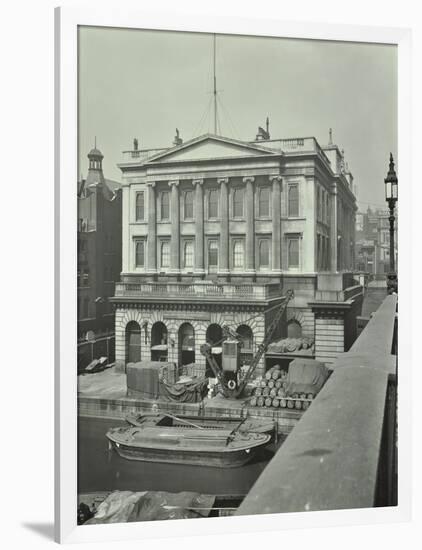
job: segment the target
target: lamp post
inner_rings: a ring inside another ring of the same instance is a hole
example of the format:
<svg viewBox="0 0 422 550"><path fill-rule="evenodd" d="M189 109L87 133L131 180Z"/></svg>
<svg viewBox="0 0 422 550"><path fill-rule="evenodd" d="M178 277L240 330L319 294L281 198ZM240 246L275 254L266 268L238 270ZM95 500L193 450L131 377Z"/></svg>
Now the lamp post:
<svg viewBox="0 0 422 550"><path fill-rule="evenodd" d="M389 171L388 171L387 176L384 181L385 185L386 201L388 205L390 213L389 217L390 233L390 261L389 272L387 276L387 288L389 293L397 292L397 276L395 262L394 230L395 217L394 214L395 207L397 200L397 193L398 181L394 166L394 162L392 154L390 153Z"/></svg>

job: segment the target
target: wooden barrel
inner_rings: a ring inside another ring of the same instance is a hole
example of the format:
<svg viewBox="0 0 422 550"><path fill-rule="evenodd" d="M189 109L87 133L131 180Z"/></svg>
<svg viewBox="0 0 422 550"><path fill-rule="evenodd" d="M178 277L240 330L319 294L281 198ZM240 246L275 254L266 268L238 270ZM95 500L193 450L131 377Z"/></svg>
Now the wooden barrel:
<svg viewBox="0 0 422 550"><path fill-rule="evenodd" d="M313 400L314 396L312 393L308 393L307 395L307 399Z"/></svg>
<svg viewBox="0 0 422 550"><path fill-rule="evenodd" d="M287 402L287 408L292 409L293 409L295 405L294 406L294 401L292 399L288 399Z"/></svg>
<svg viewBox="0 0 422 550"><path fill-rule="evenodd" d="M269 397L268 396L265 400L265 406L267 407L271 407L272 403L272 399Z"/></svg>
<svg viewBox="0 0 422 550"><path fill-rule="evenodd" d="M302 408L302 401L298 399L297 398L294 402L294 405L296 409L301 410Z"/></svg>
<svg viewBox="0 0 422 550"><path fill-rule="evenodd" d="M258 407L262 407L264 404L264 397L261 396L257 398L257 405Z"/></svg>
<svg viewBox="0 0 422 550"><path fill-rule="evenodd" d="M279 388L277 391L277 395L280 397L285 397L285 390L283 388Z"/></svg>
<svg viewBox="0 0 422 550"><path fill-rule="evenodd" d="M277 408L280 406L280 400L276 398L274 398L272 402L272 407Z"/></svg>
<svg viewBox="0 0 422 550"><path fill-rule="evenodd" d="M278 364L275 365L271 368L275 370L281 371L281 366Z"/></svg>
<svg viewBox="0 0 422 550"><path fill-rule="evenodd" d="M258 397L262 395L262 388L260 387L256 387L254 391L254 395Z"/></svg>
<svg viewBox="0 0 422 550"><path fill-rule="evenodd" d="M294 399L298 399L299 398L299 394L296 392L292 394L292 398Z"/></svg>
<svg viewBox="0 0 422 550"><path fill-rule="evenodd" d="M303 410L307 410L307 407L308 409L310 403L308 402L310 401L303 401L302 404L302 408Z"/></svg>
<svg viewBox="0 0 422 550"><path fill-rule="evenodd" d="M267 385L268 385L269 388L274 388L275 386L275 382L272 378L271 380L269 380Z"/></svg>
<svg viewBox="0 0 422 550"><path fill-rule="evenodd" d="M260 385L262 388L266 387L267 383L268 382L264 379L262 380L261 381Z"/></svg>
<svg viewBox="0 0 422 550"><path fill-rule="evenodd" d="M283 389L286 389L288 384L286 381L283 381L282 385Z"/></svg>
<svg viewBox="0 0 422 550"><path fill-rule="evenodd" d="M270 390L270 388L268 387L264 387L266 388L263 388L262 394L264 397L269 396Z"/></svg>
<svg viewBox="0 0 422 550"><path fill-rule="evenodd" d="M280 400L280 407L282 408L286 408L287 404L286 399L282 398Z"/></svg>
<svg viewBox="0 0 422 550"><path fill-rule="evenodd" d="M277 395L277 390L274 388L273 387L270 391L270 394L269 394L271 398L275 398Z"/></svg>
<svg viewBox="0 0 422 550"><path fill-rule="evenodd" d="M255 407L256 407L257 403L257 399L256 397L252 397L250 401L250 406Z"/></svg>
<svg viewBox="0 0 422 550"><path fill-rule="evenodd" d="M282 372L281 370L281 376L282 380L285 380L287 377L287 372L283 370Z"/></svg>
<svg viewBox="0 0 422 550"><path fill-rule="evenodd" d="M272 378L272 374L271 370L267 371L265 374L265 378L266 380L270 380Z"/></svg>
<svg viewBox="0 0 422 550"><path fill-rule="evenodd" d="M306 399L307 398L306 393L301 393L300 396L301 399Z"/></svg>
<svg viewBox="0 0 422 550"><path fill-rule="evenodd" d="M272 374L272 379L275 380L276 380L281 377L281 374L279 370L274 370Z"/></svg>
<svg viewBox="0 0 422 550"><path fill-rule="evenodd" d="M282 387L282 383L281 379L279 379L275 381L275 387L278 389Z"/></svg>

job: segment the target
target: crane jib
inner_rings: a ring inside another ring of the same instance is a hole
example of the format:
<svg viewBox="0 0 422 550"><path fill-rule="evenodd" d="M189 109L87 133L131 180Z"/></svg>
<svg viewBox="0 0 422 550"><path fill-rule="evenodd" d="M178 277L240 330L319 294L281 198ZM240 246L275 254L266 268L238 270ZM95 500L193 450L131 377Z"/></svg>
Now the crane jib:
<svg viewBox="0 0 422 550"><path fill-rule="evenodd" d="M227 362L226 369L221 368L212 353L212 347L208 344L203 344L200 349L201 353L206 357L211 368L221 387L224 396L230 398L234 397L236 398L240 397L255 371L258 364L263 355L267 350L273 336L274 332L280 321L290 300L294 297L294 291L289 289L286 293L284 301L279 305L276 313L268 328L263 341L258 348L243 379L239 383L238 378L240 370L239 351L240 353L240 342L236 339L238 335L227 327L226 333L228 338L223 342L223 365Z"/></svg>

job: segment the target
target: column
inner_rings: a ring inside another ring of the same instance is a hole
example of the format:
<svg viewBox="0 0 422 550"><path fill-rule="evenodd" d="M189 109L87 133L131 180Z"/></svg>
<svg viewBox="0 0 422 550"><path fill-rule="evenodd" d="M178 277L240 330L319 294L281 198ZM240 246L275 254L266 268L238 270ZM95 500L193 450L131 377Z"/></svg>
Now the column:
<svg viewBox="0 0 422 550"><path fill-rule="evenodd" d="M171 189L170 220L171 218L171 234L170 257L170 272L177 274L180 272L180 217L179 194L179 181L177 180L167 182Z"/></svg>
<svg viewBox="0 0 422 550"><path fill-rule="evenodd" d="M332 272L338 272L337 259L338 236L337 227L337 190L336 183L334 183L333 188L333 194L330 195L331 206L330 211L330 239L331 247L330 245L331 258L330 267Z"/></svg>
<svg viewBox="0 0 422 550"><path fill-rule="evenodd" d="M202 276L205 272L204 267L204 211L203 188L203 179L197 179L192 181L195 188L195 214L194 212L196 233L195 240L195 273Z"/></svg>
<svg viewBox="0 0 422 550"><path fill-rule="evenodd" d="M155 182L147 182L148 190L148 227L147 248L148 246L147 254L148 252L147 271L150 273L156 273L157 269L156 262L157 258L156 251L157 242L156 235L156 205Z"/></svg>
<svg viewBox="0 0 422 550"><path fill-rule="evenodd" d="M219 274L225 275L229 274L229 208L228 185L228 177L224 178L218 178L217 181L220 186L220 233L219 256Z"/></svg>
<svg viewBox="0 0 422 550"><path fill-rule="evenodd" d="M245 203L246 239L246 247L245 251L246 255L246 271L250 273L255 273L255 252L254 241L255 237L254 222L254 191L253 189L254 177L248 176L243 178L243 182L246 184Z"/></svg>
<svg viewBox="0 0 422 550"><path fill-rule="evenodd" d="M272 203L272 271L277 274L281 274L281 256L280 252L281 248L281 177L276 175L274 176L270 176L270 182L272 182L272 197L271 195Z"/></svg>

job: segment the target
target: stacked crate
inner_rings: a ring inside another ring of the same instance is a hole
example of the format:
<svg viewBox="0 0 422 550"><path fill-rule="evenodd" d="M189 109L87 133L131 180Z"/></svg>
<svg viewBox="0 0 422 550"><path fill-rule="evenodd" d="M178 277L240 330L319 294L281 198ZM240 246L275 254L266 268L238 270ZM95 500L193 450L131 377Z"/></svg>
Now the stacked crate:
<svg viewBox="0 0 422 550"><path fill-rule="evenodd" d="M315 396L311 393L305 394L306 393L297 394L299 393L288 394L287 389L288 385L287 374L278 364L267 371L263 377L255 381L256 385L253 391L250 401L250 405L256 407L264 407L283 408L301 410L306 410Z"/></svg>

